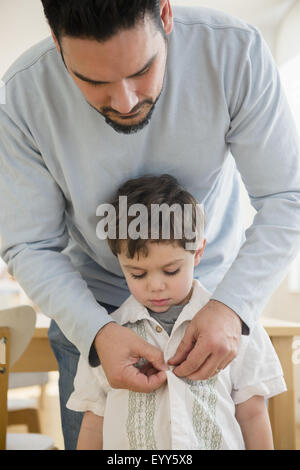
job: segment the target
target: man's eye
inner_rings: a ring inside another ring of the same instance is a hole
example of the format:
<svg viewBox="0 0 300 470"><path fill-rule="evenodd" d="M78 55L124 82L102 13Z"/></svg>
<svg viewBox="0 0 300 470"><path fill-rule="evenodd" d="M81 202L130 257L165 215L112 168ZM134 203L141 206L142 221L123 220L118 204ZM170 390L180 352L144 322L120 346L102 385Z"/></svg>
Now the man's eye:
<svg viewBox="0 0 300 470"><path fill-rule="evenodd" d="M89 82L90 85L94 87L98 87L101 85L99 83L95 82Z"/></svg>
<svg viewBox="0 0 300 470"><path fill-rule="evenodd" d="M130 273L131 276L135 279L143 279L141 278L145 277L146 273L140 274L142 275L137 275Z"/></svg>
<svg viewBox="0 0 300 470"><path fill-rule="evenodd" d="M165 271L165 275L166 274L170 276L176 275L180 270L179 268L176 270L171 272Z"/></svg>

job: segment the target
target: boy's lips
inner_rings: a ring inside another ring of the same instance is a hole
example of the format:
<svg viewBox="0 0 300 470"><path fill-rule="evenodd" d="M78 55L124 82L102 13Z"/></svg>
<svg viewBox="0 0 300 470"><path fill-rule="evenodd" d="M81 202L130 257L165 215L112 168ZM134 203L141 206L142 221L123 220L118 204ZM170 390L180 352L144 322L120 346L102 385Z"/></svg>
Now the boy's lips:
<svg viewBox="0 0 300 470"><path fill-rule="evenodd" d="M168 303L170 299L168 298L164 299L151 299L150 302L154 305L159 306L164 305Z"/></svg>

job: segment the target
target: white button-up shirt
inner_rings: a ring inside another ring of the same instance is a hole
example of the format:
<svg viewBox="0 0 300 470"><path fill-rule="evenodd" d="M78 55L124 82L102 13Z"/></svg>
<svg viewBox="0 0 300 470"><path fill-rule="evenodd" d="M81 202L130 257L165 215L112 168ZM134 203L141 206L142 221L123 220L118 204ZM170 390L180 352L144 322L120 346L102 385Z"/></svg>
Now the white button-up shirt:
<svg viewBox="0 0 300 470"><path fill-rule="evenodd" d="M199 449L245 449L244 443L240 427L235 417L235 405L247 400L256 394L268 398L286 390L282 369L270 340L262 326L258 323L249 336L242 336L237 357L222 371L211 379L194 381L178 377L172 372L173 366L167 373L167 382L157 390L150 393L139 393L121 389L114 389L109 385L101 365L93 369L81 355L74 383L75 389L68 401L67 407L77 411L91 411L100 416L104 416L103 433L103 449L119 450L124 449L182 449L186 450ZM131 328L150 343L162 350L166 361L172 357L184 335L187 326L194 316L209 300L210 294L198 281L194 280L192 297L176 320L170 336L150 315L146 308L131 295L124 304L111 315L119 324Z"/></svg>

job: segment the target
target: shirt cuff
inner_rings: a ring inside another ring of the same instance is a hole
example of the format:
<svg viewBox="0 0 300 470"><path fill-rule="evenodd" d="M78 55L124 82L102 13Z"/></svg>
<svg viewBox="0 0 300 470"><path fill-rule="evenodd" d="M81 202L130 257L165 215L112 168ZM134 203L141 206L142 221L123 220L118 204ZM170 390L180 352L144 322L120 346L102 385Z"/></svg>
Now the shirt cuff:
<svg viewBox="0 0 300 470"><path fill-rule="evenodd" d="M261 381L260 383L249 385L239 390L233 390L232 394L232 398L235 404L236 405L244 402L257 395L262 396L266 399L269 399L274 396L282 393L287 391L287 387L284 378L280 376L267 381Z"/></svg>
<svg viewBox="0 0 300 470"><path fill-rule="evenodd" d="M92 411L95 415L100 416L104 416L105 404L102 404L98 402L97 403L88 401L88 400L79 399L75 397L74 398L72 394L66 404L66 408L67 408L73 411L80 412Z"/></svg>
<svg viewBox="0 0 300 470"><path fill-rule="evenodd" d="M253 319L250 323L250 319L244 315L240 313L239 309L230 302L230 299L224 299L224 298L214 294L211 298L211 300L215 300L225 305L235 312L241 320L242 322L242 335L248 336L250 333L250 329L254 327Z"/></svg>
<svg viewBox="0 0 300 470"><path fill-rule="evenodd" d="M101 328L100 327L93 339L93 341L90 347L88 358L89 365L92 367L98 367L101 363L100 359L96 351L96 349L94 345L94 341L96 336L100 330L106 325L109 323L113 322L116 323L113 319L109 319L105 324L102 324Z"/></svg>

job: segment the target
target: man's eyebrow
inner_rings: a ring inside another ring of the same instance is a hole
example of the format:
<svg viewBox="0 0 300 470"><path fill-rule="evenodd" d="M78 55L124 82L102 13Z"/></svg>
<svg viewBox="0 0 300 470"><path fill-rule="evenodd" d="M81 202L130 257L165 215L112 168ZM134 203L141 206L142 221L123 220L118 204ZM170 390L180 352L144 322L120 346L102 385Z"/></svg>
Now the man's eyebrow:
<svg viewBox="0 0 300 470"><path fill-rule="evenodd" d="M185 261L182 259L178 259L171 261L172 262L165 264L167 265L162 266L162 268L165 268L170 266L176 263L176 262ZM144 268L136 266L128 265L124 265L125 268L127 268L139 270L145 270Z"/></svg>
<svg viewBox="0 0 300 470"><path fill-rule="evenodd" d="M108 84L112 82L94 80L88 77L86 77L80 73L72 69L71 69L73 74L78 78L86 82L99 85ZM158 55L156 53L140 70L129 76L125 78L129 79L133 78L143 73L146 69L150 67Z"/></svg>

